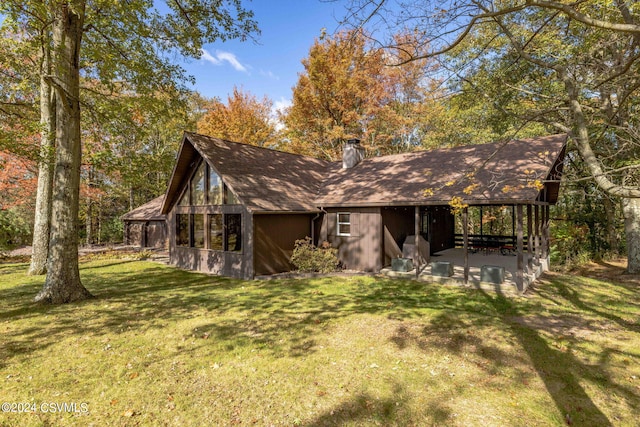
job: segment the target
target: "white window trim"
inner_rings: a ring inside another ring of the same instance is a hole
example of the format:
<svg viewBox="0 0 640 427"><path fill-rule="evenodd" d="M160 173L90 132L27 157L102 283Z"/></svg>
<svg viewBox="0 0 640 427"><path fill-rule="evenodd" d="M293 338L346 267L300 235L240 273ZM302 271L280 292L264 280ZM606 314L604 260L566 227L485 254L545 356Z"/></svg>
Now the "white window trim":
<svg viewBox="0 0 640 427"><path fill-rule="evenodd" d="M351 233L341 233L340 230L340 225L349 225L349 230L351 230L351 212L339 212L337 213L336 222L336 235L339 236L351 236ZM340 215L349 215L349 220L348 222L340 221Z"/></svg>

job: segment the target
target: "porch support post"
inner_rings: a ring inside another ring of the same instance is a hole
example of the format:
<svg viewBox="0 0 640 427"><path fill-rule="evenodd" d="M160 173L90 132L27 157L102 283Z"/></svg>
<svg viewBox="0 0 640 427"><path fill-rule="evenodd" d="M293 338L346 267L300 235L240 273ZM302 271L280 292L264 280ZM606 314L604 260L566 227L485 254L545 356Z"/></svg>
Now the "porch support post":
<svg viewBox="0 0 640 427"><path fill-rule="evenodd" d="M420 206L415 206L415 212L414 235L415 241L414 252L415 270L416 280L419 276L420 272L420 263L419 259L420 255L419 247L420 219Z"/></svg>
<svg viewBox="0 0 640 427"><path fill-rule="evenodd" d="M517 239L517 261L516 284L518 292L524 292L524 278L523 247L523 207L519 204L516 208L516 221L517 225L516 229Z"/></svg>
<svg viewBox="0 0 640 427"><path fill-rule="evenodd" d="M540 206L536 204L535 207L535 224L534 243L535 261L537 266L541 265L540 264L540 210Z"/></svg>
<svg viewBox="0 0 640 427"><path fill-rule="evenodd" d="M467 284L469 277L469 266L468 243L468 207L463 207L463 239L464 261L464 283Z"/></svg>
<svg viewBox="0 0 640 427"><path fill-rule="evenodd" d="M547 266L547 270L549 268L550 246L549 232L550 222L550 207L551 206L547 205L544 207L545 211L545 220L543 230L545 244L543 249L544 251L544 256L545 262Z"/></svg>
<svg viewBox="0 0 640 427"><path fill-rule="evenodd" d="M533 238L532 233L533 225L532 208L531 204L527 204L527 253L528 251L527 257L527 261L528 271L531 273L533 262Z"/></svg>
<svg viewBox="0 0 640 427"><path fill-rule="evenodd" d="M547 252L546 245L546 232L545 232L547 220L546 215L546 206L541 206L541 259L544 264L545 261Z"/></svg>

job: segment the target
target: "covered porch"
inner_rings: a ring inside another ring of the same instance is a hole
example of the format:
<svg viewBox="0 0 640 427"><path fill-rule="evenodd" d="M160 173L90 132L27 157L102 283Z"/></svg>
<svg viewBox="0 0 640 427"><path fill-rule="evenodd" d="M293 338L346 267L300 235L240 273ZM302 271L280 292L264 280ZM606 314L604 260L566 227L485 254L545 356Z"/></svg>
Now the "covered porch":
<svg viewBox="0 0 640 427"><path fill-rule="evenodd" d="M549 203L538 201L531 204L464 206L456 215L449 213L446 227L424 207L415 206L413 220L414 235L407 236L401 246L393 248L393 253L402 252L396 259L389 259L389 239L385 239L385 248L387 252L387 261L381 273L389 276L455 283L493 289L500 292L522 294L549 266ZM431 250L418 250L420 240L426 240ZM440 240L451 242L443 247L432 244ZM439 234L449 234L450 238L437 238ZM409 262L402 266L402 260ZM405 220L410 221L405 213Z"/></svg>
<svg viewBox="0 0 640 427"><path fill-rule="evenodd" d="M507 295L519 295L523 292L518 290L517 279L518 274L517 257L513 255L503 255L499 251L486 253L481 251L468 254L468 277L465 282L465 256L463 248L451 248L433 254L429 262L420 266L418 280L437 282L448 284L464 285L475 288L490 290ZM523 273L523 284L526 290L548 267L545 260L537 260L534 254L526 252L523 255L524 266ZM504 268L504 281L497 283L483 280L483 266ZM391 277L399 277L411 279L416 279L416 269L406 272L393 271L391 267L387 267L381 270L381 274ZM443 264L450 263L453 267L451 276L442 275L442 268L433 270L433 263Z"/></svg>

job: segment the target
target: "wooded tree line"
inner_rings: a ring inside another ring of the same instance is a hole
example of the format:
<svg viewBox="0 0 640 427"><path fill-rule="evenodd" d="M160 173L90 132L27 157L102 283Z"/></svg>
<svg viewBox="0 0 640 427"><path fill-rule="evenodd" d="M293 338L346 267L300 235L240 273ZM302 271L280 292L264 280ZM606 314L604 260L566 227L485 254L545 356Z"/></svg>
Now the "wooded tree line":
<svg viewBox="0 0 640 427"><path fill-rule="evenodd" d="M640 265L640 228L637 115L639 8L621 1L591 0L569 5L551 1L502 1L434 2L354 0L340 33L320 35L303 60L304 69L293 88L291 107L274 113L272 100L237 89L225 99L206 99L184 88L189 76L169 59L171 53L198 57L203 43L225 38L245 38L257 34L257 24L239 1L192 0L166 3L166 11L159 12L150 1L133 0L124 5L108 0L8 1L1 5L3 38L0 47L0 118L0 188L12 188L0 203L0 245L25 243L33 231L34 253L31 272L48 274L42 300L56 300L55 283L76 283L62 300L86 297L77 275L77 246L79 234L88 244L121 239L120 214L164 192L182 132L189 129L235 141L338 160L344 140L360 137L370 156L443 146L486 142L502 138L531 136L560 131L573 136L566 171L570 175L557 211L557 253L565 258L628 250L630 271ZM63 271L58 266L62 260L72 266Z"/></svg>

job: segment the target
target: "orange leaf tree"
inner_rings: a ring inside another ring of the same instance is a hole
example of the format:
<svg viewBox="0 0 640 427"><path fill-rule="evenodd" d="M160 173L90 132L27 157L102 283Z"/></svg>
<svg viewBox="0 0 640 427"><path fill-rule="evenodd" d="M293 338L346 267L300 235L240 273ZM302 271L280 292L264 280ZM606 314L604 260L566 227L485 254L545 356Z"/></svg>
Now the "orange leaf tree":
<svg viewBox="0 0 640 427"><path fill-rule="evenodd" d="M276 141L276 127L271 116L273 102L267 97L260 99L251 94L234 87L233 94L228 96L226 105L217 99L213 99L206 108L206 112L197 124L198 132L204 134L228 140L259 146L273 146Z"/></svg>

